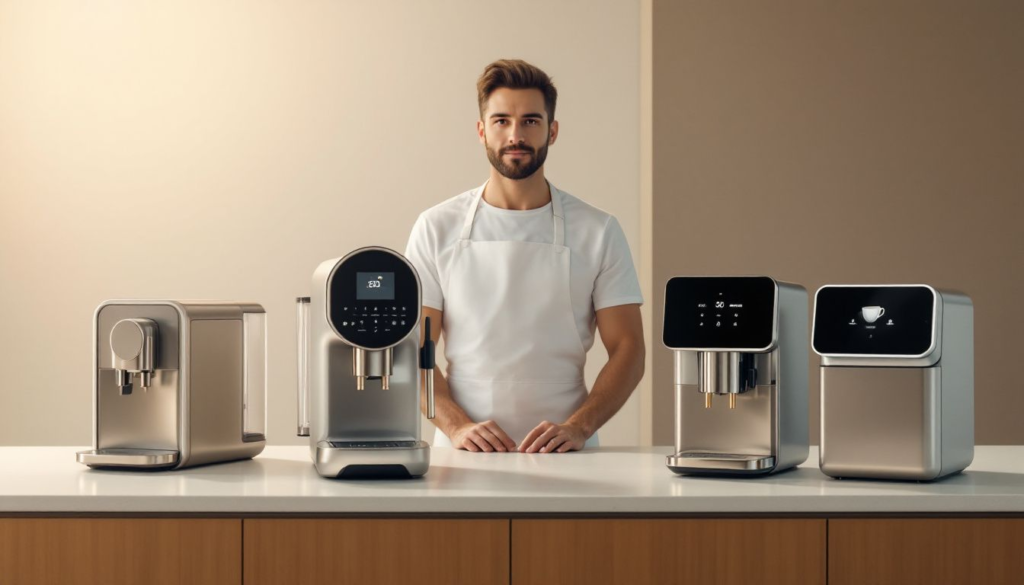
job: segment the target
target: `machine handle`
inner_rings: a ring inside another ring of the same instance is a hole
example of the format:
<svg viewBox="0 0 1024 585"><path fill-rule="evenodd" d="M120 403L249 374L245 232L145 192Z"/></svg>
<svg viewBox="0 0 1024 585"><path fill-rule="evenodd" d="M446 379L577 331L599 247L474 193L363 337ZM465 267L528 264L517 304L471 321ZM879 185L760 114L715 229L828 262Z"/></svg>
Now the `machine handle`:
<svg viewBox="0 0 1024 585"><path fill-rule="evenodd" d="M424 322L424 343L420 350L420 367L424 373L427 398L427 419L435 419L434 388L435 346L431 336L431 321L430 317L425 317Z"/></svg>

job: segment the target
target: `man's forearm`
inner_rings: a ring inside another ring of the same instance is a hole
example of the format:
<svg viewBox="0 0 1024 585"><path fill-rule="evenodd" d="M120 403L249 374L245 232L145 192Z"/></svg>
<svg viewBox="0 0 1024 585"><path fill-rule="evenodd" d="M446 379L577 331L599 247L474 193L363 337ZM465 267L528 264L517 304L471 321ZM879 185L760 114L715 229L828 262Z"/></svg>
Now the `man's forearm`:
<svg viewBox="0 0 1024 585"><path fill-rule="evenodd" d="M609 355L609 359L599 374L593 387L583 405L565 422L580 427L589 438L615 414L625 403L644 375L644 350L643 343L623 342Z"/></svg>

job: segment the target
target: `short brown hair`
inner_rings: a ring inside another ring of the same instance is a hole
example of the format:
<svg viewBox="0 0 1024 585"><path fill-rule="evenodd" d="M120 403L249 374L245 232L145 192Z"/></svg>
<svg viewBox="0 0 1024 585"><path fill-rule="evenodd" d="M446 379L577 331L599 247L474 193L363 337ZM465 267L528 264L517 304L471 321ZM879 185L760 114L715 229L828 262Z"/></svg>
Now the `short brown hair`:
<svg viewBox="0 0 1024 585"><path fill-rule="evenodd" d="M557 97L557 91L550 77L541 69L522 60L514 59L501 59L486 66L477 83L479 107L482 118L486 102L492 93L499 88L520 89L536 89L541 91L544 97L546 110L550 121L554 120L555 109Z"/></svg>

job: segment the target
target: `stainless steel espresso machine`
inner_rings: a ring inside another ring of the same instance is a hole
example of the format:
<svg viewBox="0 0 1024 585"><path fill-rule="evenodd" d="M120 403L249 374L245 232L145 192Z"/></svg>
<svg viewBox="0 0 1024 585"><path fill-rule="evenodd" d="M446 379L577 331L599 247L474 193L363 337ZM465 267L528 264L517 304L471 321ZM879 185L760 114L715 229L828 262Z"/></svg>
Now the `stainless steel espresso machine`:
<svg viewBox="0 0 1024 585"><path fill-rule="evenodd" d="M265 446L266 407L266 316L262 307L254 303L154 300L114 300L101 303L94 315L93 396L93 449L77 453L77 461L91 467L170 469L255 457Z"/></svg>
<svg viewBox="0 0 1024 585"><path fill-rule="evenodd" d="M804 287L776 281L768 277L673 277L666 285L663 342L674 354L675 420L675 453L668 457L667 465L674 473L696 475L763 476L804 463L808 454L808 300Z"/></svg>
<svg viewBox="0 0 1024 585"><path fill-rule="evenodd" d="M973 308L970 298L960 293L937 290L927 285L827 285L816 291L813 348L821 357L821 427L820 468L831 477L919 480L932 480L964 470L973 460L974 439Z"/></svg>
<svg viewBox="0 0 1024 585"><path fill-rule="evenodd" d="M421 439L421 386L426 388L428 418L433 418L433 348L429 333L429 321L425 324L424 346L420 348L420 282L414 267L401 255L387 248L367 247L321 264L312 277L312 297L298 297L299 339L299 436L309 436L312 460L320 476L334 478L418 477L426 473L429 465L429 445Z"/></svg>

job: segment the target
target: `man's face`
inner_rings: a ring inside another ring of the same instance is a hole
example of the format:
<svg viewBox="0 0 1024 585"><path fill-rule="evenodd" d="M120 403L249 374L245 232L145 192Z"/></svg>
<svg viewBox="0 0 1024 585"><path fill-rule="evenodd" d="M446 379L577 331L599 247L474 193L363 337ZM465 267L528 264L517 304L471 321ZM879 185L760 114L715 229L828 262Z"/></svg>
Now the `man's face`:
<svg viewBox="0 0 1024 585"><path fill-rule="evenodd" d="M483 119L478 122L478 134L491 163L498 172L508 179L519 180L529 177L542 167L546 159L548 146L554 143L557 137L558 123L548 120L543 94L540 90L499 88L490 95L483 113Z"/></svg>

